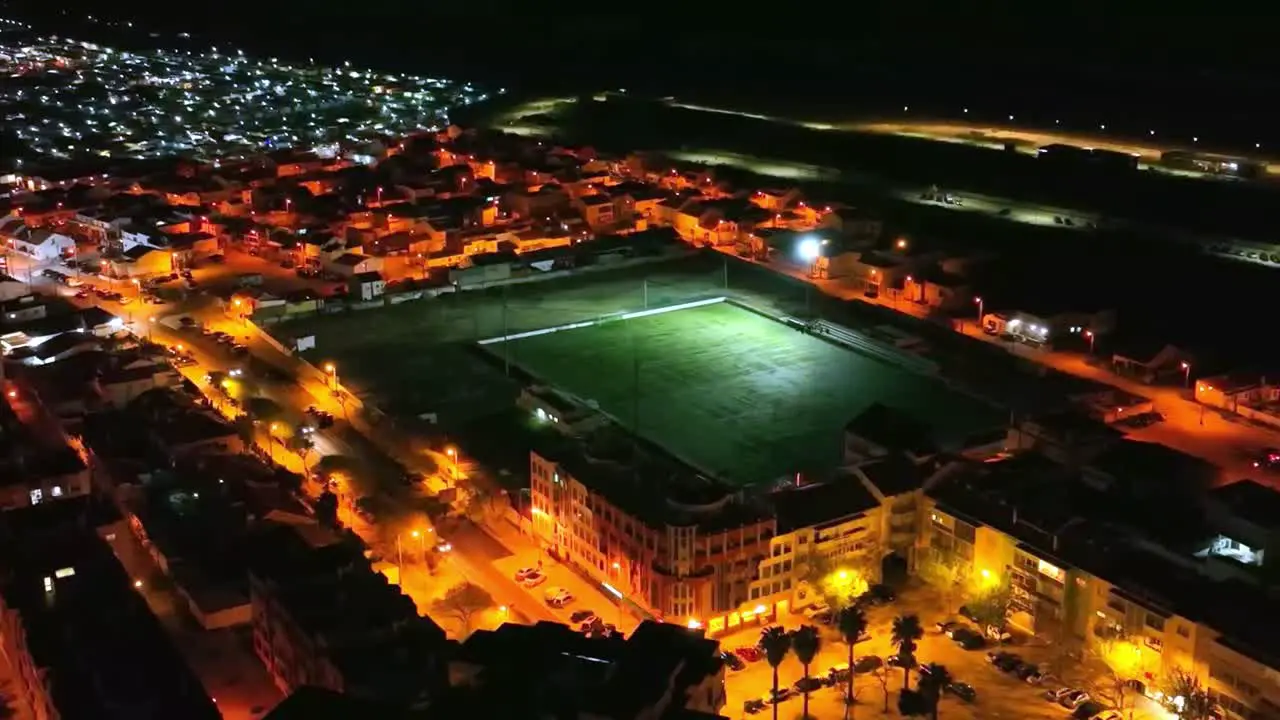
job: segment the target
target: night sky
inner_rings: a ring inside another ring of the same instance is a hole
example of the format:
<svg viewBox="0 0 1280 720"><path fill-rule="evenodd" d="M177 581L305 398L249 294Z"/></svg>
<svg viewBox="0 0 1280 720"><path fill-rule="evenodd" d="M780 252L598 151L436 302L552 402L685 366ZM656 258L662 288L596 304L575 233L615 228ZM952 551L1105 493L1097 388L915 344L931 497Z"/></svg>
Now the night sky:
<svg viewBox="0 0 1280 720"><path fill-rule="evenodd" d="M1271 50L1270 18L1182 12L1153 4L1110 5L1094 2L1025 5L969 10L964 3L759 4L596 7L574 13L569 6L522 2L431 3L423 1L367 0L357 3L235 0L179 5L123 0L108 4L76 0L71 4L139 19L154 27L189 31L276 55L361 61L382 67L479 79L529 90L579 91L621 86L640 91L797 107L810 113L879 112L905 105L947 116L966 106L976 115L994 120L1015 113L1020 122L1076 121L1081 124L1134 125L1134 134L1145 134L1148 125L1169 133L1248 137L1253 142L1280 139L1276 93L1280 88L1280 61ZM47 14L50 3L11 0L9 5Z"/></svg>

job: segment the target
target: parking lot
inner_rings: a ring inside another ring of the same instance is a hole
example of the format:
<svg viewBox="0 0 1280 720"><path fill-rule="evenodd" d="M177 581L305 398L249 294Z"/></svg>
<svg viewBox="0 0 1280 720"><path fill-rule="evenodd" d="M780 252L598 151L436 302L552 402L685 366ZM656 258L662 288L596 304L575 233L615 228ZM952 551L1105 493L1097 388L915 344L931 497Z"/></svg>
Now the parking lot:
<svg viewBox="0 0 1280 720"><path fill-rule="evenodd" d="M548 606L554 617L577 629L581 623L574 621L574 614L589 610L604 624L613 625L621 632L629 634L638 623L637 619L629 612L618 605L598 586L582 577L571 569L526 542L508 544L513 554L493 561L495 569L521 584L521 590L529 595L531 599ZM561 607L550 607L546 597L559 589L567 590L573 599ZM534 570L546 580L523 582L517 579L522 570Z"/></svg>
<svg viewBox="0 0 1280 720"><path fill-rule="evenodd" d="M916 651L917 662L944 664L955 681L971 684L977 693L972 703L948 693L943 696L940 715L949 718L1005 718L1065 720L1073 716L1070 710L1043 697L1045 690L1061 688L1064 683L1100 694L1110 694L1095 662L1073 663L1060 681L1051 677L1038 684L1030 684L996 668L989 660L988 652L1004 650L1017 654L1029 663L1048 665L1053 651L1046 642L1017 637L1004 648L992 646L965 651L934 626L943 619L941 604L929 589L912 588L893 603L868 611L869 639L855 645L855 657L874 655L886 660L896 652L891 643L891 627L894 616L916 612L925 631ZM769 706L755 715L744 711L744 701L768 697L772 682L771 668L761 659L727 675L727 704L722 712L729 717L771 717ZM882 713L888 693L888 707L896 715L898 695L903 686L903 670L890 667L855 675L856 714ZM833 628L822 627L823 645L810 668L811 676L824 676L830 668L848 664L848 649ZM841 682L831 687L821 687L810 694L809 716L816 718L844 717L845 684ZM792 653L779 666L779 687L792 687L803 675L803 668ZM721 638L721 648L729 650L757 643L760 628L752 628ZM1173 717L1154 703L1139 697L1132 716L1138 719L1169 720ZM799 694L783 701L778 717L800 717L802 702ZM779 618L781 625L790 631L805 621L801 615ZM919 673L911 672L911 687L915 687Z"/></svg>

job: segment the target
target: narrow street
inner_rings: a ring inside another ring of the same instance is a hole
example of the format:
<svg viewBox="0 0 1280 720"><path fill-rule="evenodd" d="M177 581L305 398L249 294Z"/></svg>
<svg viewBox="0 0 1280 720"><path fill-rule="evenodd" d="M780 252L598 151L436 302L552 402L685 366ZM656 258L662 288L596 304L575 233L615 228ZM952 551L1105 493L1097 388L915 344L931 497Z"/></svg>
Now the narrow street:
<svg viewBox="0 0 1280 720"><path fill-rule="evenodd" d="M186 608L185 602L129 529L127 521L119 521L105 533L107 541L126 570L134 579L139 591L204 685L206 691L217 703L225 720L251 720L261 717L284 697L252 650L252 637L247 628L204 630L194 619Z"/></svg>

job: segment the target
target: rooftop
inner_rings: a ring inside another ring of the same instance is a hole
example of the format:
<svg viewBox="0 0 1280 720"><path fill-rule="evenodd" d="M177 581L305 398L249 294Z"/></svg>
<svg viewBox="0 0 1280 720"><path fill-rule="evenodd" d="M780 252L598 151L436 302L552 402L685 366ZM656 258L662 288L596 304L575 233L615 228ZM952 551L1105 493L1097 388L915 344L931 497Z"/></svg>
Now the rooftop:
<svg viewBox="0 0 1280 720"><path fill-rule="evenodd" d="M849 476L841 476L825 482L807 484L774 492L769 497L776 514L778 535L807 527L820 527L862 514L878 506L879 502L857 479Z"/></svg>
<svg viewBox="0 0 1280 720"><path fill-rule="evenodd" d="M719 643L677 625L645 621L627 638L590 638L558 623L541 622L533 626L506 624L493 631L477 631L461 645L454 661L474 672L473 694L463 696L473 710L487 705L484 711L526 714L545 712L552 708L602 717L636 717L642 709L659 707L669 689L674 690L670 708L682 707L686 690L720 671ZM502 692L485 694L483 690L500 688Z"/></svg>
<svg viewBox="0 0 1280 720"><path fill-rule="evenodd" d="M342 541L316 547L291 526L277 525L262 528L253 540L255 553L250 564L253 592L270 592L301 631L314 639L342 675L345 687L354 695L396 702L415 702L423 699L433 689L432 668L439 667L446 641L444 631L428 618L419 616L414 603L382 575L373 571L358 545Z"/></svg>
<svg viewBox="0 0 1280 720"><path fill-rule="evenodd" d="M82 523L83 505L76 500L7 512L0 521L0 567L4 568L3 596L6 605L18 611L24 628L27 647L38 667L43 668L62 720L101 720L148 717L218 720L222 716L172 644L108 546Z"/></svg>

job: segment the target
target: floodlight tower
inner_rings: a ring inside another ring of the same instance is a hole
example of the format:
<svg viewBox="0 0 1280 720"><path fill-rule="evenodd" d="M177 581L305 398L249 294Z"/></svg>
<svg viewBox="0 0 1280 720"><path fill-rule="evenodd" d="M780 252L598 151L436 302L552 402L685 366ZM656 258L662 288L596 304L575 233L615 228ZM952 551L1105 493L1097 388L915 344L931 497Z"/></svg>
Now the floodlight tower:
<svg viewBox="0 0 1280 720"><path fill-rule="evenodd" d="M815 236L803 236L797 246L797 252L800 259L809 264L809 274L811 278L817 278L819 274L818 267L818 261L823 255L823 247L830 242L826 239L821 239Z"/></svg>

